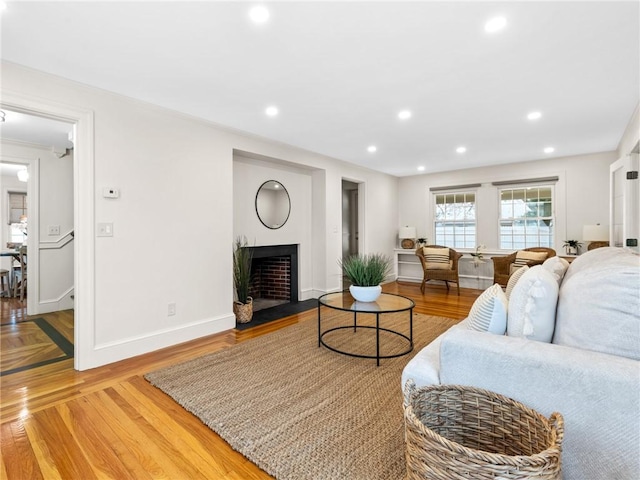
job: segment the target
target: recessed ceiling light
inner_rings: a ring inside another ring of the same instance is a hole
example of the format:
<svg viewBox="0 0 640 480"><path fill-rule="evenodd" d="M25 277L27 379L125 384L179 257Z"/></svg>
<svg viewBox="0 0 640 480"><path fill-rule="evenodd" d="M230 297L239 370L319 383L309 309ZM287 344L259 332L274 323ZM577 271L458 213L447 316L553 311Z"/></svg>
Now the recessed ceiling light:
<svg viewBox="0 0 640 480"><path fill-rule="evenodd" d="M266 108L265 112L268 116L273 117L278 115L279 111L277 107L273 106L270 106Z"/></svg>
<svg viewBox="0 0 640 480"><path fill-rule="evenodd" d="M377 147L374 145L372 145L367 148L367 150L368 152L373 153L377 151Z"/></svg>
<svg viewBox="0 0 640 480"><path fill-rule="evenodd" d="M467 149L465 148L467 147L461 146L457 148L456 147L456 152L462 154L460 153L465 153Z"/></svg>
<svg viewBox="0 0 640 480"><path fill-rule="evenodd" d="M491 19L485 23L485 31L488 33L494 33L499 31L505 28L507 22L505 17L499 16Z"/></svg>
<svg viewBox="0 0 640 480"><path fill-rule="evenodd" d="M547 147L543 149L544 153L548 153L546 154L552 153L556 150L555 149L554 147Z"/></svg>
<svg viewBox="0 0 640 480"><path fill-rule="evenodd" d="M408 119L412 116L412 112L408 110L403 110L398 113L398 118L404 120Z"/></svg>
<svg viewBox="0 0 640 480"><path fill-rule="evenodd" d="M541 112L537 111L532 111L534 112L530 112L527 116L527 119L532 120L536 120L540 119L542 115Z"/></svg>
<svg viewBox="0 0 640 480"><path fill-rule="evenodd" d="M417 169L419 171L423 171L425 170L425 166L418 166Z"/></svg>
<svg viewBox="0 0 640 480"><path fill-rule="evenodd" d="M269 17L269 12L266 7L262 5L258 5L251 8L249 12L249 16L254 23L263 23L267 21Z"/></svg>

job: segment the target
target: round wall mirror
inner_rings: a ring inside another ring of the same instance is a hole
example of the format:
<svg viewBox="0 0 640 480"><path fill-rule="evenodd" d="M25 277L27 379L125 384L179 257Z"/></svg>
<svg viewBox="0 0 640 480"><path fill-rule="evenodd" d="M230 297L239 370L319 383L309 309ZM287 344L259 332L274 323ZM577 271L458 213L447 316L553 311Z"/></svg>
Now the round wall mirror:
<svg viewBox="0 0 640 480"><path fill-rule="evenodd" d="M286 189L280 182L274 180L270 180L263 183L258 190L256 195L255 206L258 217L262 224L270 229L277 229L282 227L286 222L289 216L291 207L289 194Z"/></svg>

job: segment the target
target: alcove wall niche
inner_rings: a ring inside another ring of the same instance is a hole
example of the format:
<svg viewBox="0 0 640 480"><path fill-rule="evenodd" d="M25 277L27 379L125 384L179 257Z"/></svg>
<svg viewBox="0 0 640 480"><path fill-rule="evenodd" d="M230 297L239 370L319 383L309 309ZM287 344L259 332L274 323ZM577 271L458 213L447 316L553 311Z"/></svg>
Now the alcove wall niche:
<svg viewBox="0 0 640 480"><path fill-rule="evenodd" d="M284 245L298 245L298 299L304 300L315 297L312 276L315 262L323 261L319 256L312 255L314 250L312 233L313 193L312 170L286 162L247 152L234 151L233 160L233 227L234 237L245 236L249 245L258 247ZM270 180L276 180L285 187L290 197L291 207L289 217L282 227L275 229L267 228L258 217L255 204L257 191L263 183Z"/></svg>

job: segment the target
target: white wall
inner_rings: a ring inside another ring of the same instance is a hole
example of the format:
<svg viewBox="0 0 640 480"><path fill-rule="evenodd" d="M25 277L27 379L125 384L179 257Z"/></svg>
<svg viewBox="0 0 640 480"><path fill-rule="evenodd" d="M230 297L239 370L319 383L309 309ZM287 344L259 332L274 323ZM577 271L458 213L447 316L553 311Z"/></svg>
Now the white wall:
<svg viewBox="0 0 640 480"><path fill-rule="evenodd" d="M636 107L628 124L623 135L622 136L617 149L617 157L622 158L631 152L637 145L640 140L640 102Z"/></svg>
<svg viewBox="0 0 640 480"><path fill-rule="evenodd" d="M498 246L498 187L492 186L490 182L499 181L556 176L560 177L555 189L556 226L555 231L555 249L559 252L563 252L562 245L566 239L582 239L582 229L585 224L609 224L609 166L616 158L615 152L549 159L490 167L460 170L442 173L421 175L402 178L399 183L399 225L417 225L418 236L426 236L432 241L434 237L433 226L431 187L450 186L481 183L477 191L477 243L486 245L488 250L496 250Z"/></svg>
<svg viewBox="0 0 640 480"><path fill-rule="evenodd" d="M366 250L391 254L395 243L395 227L397 223L397 179L333 159L263 139L220 128L208 122L8 63L2 63L2 94L18 105L42 101L52 110L58 104L64 109L92 113L94 148L84 160L76 150L76 165L93 158L95 188L93 217L96 223L113 222L114 237L76 238L78 245L93 245L94 258L82 258L93 271L92 281L95 294L92 315L79 319L80 341L76 346L77 367L86 369L234 327L231 251L234 236L233 204L234 198L233 151L240 150L311 168L311 221L309 233L313 263L311 271L303 274L305 286L322 293L340 286L338 259L341 254L341 181L343 177L366 183L364 231ZM101 194L103 187L120 188L120 199L104 199ZM167 316L168 302L176 302L176 316ZM77 233L91 231L91 226L76 225ZM85 214L75 214L83 220L92 216Z"/></svg>

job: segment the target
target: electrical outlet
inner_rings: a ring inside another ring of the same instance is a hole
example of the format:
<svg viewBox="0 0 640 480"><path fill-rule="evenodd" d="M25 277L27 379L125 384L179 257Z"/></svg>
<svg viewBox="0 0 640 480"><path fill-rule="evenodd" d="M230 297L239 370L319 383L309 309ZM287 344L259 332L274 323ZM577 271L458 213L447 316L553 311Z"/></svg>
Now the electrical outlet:
<svg viewBox="0 0 640 480"><path fill-rule="evenodd" d="M168 316L172 316L176 315L176 303L172 302L168 304Z"/></svg>
<svg viewBox="0 0 640 480"><path fill-rule="evenodd" d="M54 225L52 226L48 226L48 234L49 236L53 236L60 235L60 226L58 225Z"/></svg>

